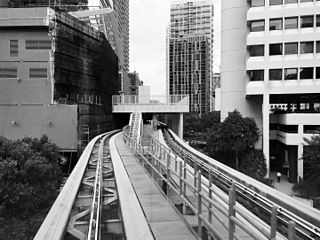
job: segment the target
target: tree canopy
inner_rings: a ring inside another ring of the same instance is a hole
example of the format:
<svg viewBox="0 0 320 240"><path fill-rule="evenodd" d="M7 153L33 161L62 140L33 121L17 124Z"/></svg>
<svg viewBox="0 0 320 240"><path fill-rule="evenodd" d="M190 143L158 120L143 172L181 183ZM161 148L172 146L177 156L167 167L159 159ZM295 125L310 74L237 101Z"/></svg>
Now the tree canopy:
<svg viewBox="0 0 320 240"><path fill-rule="evenodd" d="M305 141L308 145L304 147L303 156L304 163L306 171L305 170L304 178L310 181L317 183L320 188L320 136L318 135L314 135L316 136L312 136L311 140L306 139L305 137Z"/></svg>
<svg viewBox="0 0 320 240"><path fill-rule="evenodd" d="M57 162L58 156L58 148L45 135L39 139L26 137L21 140L9 140L0 136L0 222L2 226L0 230L0 239L31 239L36 232L42 222L43 218L57 196L60 183L63 176L61 169Z"/></svg>
<svg viewBox="0 0 320 240"><path fill-rule="evenodd" d="M244 117L236 110L232 111L234 112L229 112L228 117L222 122L209 129L207 135L207 141L208 151L211 156L214 157L220 156L225 154L230 156L230 152L234 156L235 160L235 168L239 170L239 165L238 156L243 153L253 149L255 144L259 138L259 130L253 118Z"/></svg>
<svg viewBox="0 0 320 240"><path fill-rule="evenodd" d="M201 117L197 114L186 114L184 117L184 134L186 137L191 136L193 139L198 136L203 136L203 135L207 130L220 122L220 112L216 111L212 112L205 114L204 113Z"/></svg>

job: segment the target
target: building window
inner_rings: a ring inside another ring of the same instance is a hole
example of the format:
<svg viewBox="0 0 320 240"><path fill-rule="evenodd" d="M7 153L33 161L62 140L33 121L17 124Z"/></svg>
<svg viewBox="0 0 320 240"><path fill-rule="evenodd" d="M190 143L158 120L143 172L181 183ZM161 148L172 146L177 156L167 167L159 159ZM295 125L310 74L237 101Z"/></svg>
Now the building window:
<svg viewBox="0 0 320 240"><path fill-rule="evenodd" d="M306 68L300 68L300 79L313 79L313 68L308 67Z"/></svg>
<svg viewBox="0 0 320 240"><path fill-rule="evenodd" d="M265 29L265 24L264 20L260 20L258 21L252 21L251 24L251 32L253 32L264 31Z"/></svg>
<svg viewBox="0 0 320 240"><path fill-rule="evenodd" d="M316 44L316 53L320 53L320 41L317 41Z"/></svg>
<svg viewBox="0 0 320 240"><path fill-rule="evenodd" d="M270 69L269 72L269 80L282 80L282 69Z"/></svg>
<svg viewBox="0 0 320 240"><path fill-rule="evenodd" d="M313 27L314 25L314 16L301 16L300 19L300 24L301 28L306 28Z"/></svg>
<svg viewBox="0 0 320 240"><path fill-rule="evenodd" d="M250 73L250 81L263 81L264 79L264 70L251 70Z"/></svg>
<svg viewBox="0 0 320 240"><path fill-rule="evenodd" d="M316 79L320 79L320 67L316 67Z"/></svg>
<svg viewBox="0 0 320 240"><path fill-rule="evenodd" d="M26 49L29 50L50 50L51 48L51 41L49 40L26 40Z"/></svg>
<svg viewBox="0 0 320 240"><path fill-rule="evenodd" d="M296 3L298 3L298 0L285 0L285 4Z"/></svg>
<svg viewBox="0 0 320 240"><path fill-rule="evenodd" d="M316 27L320 27L320 15L316 15Z"/></svg>
<svg viewBox="0 0 320 240"><path fill-rule="evenodd" d="M300 0L300 3L309 2L313 2L313 0Z"/></svg>
<svg viewBox="0 0 320 240"><path fill-rule="evenodd" d="M29 78L47 78L47 68L30 68L29 71Z"/></svg>
<svg viewBox="0 0 320 240"><path fill-rule="evenodd" d="M292 17L288 18L285 18L285 29L297 29L298 27L298 17Z"/></svg>
<svg viewBox="0 0 320 240"><path fill-rule="evenodd" d="M0 68L0 78L17 78L17 68Z"/></svg>
<svg viewBox="0 0 320 240"><path fill-rule="evenodd" d="M282 43L277 43L279 44L270 44L269 47L269 55L282 55Z"/></svg>
<svg viewBox="0 0 320 240"><path fill-rule="evenodd" d="M10 40L10 57L18 57L18 40Z"/></svg>
<svg viewBox="0 0 320 240"><path fill-rule="evenodd" d="M320 134L320 125L303 125L303 130L304 134Z"/></svg>
<svg viewBox="0 0 320 240"><path fill-rule="evenodd" d="M284 69L284 79L287 80L297 80L297 76L298 70L297 68L288 68Z"/></svg>
<svg viewBox="0 0 320 240"><path fill-rule="evenodd" d="M278 18L280 19L270 19L270 23L269 30L282 30L283 28L283 22L282 18Z"/></svg>
<svg viewBox="0 0 320 240"><path fill-rule="evenodd" d="M270 5L282 5L283 4L283 0L270 0Z"/></svg>
<svg viewBox="0 0 320 240"><path fill-rule="evenodd" d="M264 56L264 45L252 45L254 46L249 46L249 50L250 54L251 57L256 56Z"/></svg>
<svg viewBox="0 0 320 240"><path fill-rule="evenodd" d="M300 45L300 53L302 54L313 53L313 51L314 43L312 42L301 42Z"/></svg>
<svg viewBox="0 0 320 240"><path fill-rule="evenodd" d="M263 0L251 0L251 7L255 7L264 6L265 5L265 1Z"/></svg>
<svg viewBox="0 0 320 240"><path fill-rule="evenodd" d="M298 43L285 43L285 55L296 54L298 53Z"/></svg>

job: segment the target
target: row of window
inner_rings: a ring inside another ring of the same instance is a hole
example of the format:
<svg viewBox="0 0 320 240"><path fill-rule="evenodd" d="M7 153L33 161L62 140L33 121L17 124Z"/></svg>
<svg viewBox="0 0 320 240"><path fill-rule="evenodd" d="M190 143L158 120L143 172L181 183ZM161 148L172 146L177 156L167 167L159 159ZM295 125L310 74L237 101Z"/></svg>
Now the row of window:
<svg viewBox="0 0 320 240"><path fill-rule="evenodd" d="M320 15L308 15L306 16L294 17L274 18L269 20L269 30L271 31L275 30L292 29L298 29L299 25L300 27L301 28L305 28L320 27ZM265 31L265 20L255 20L257 21L252 21L250 24L250 31L252 32L256 32Z"/></svg>
<svg viewBox="0 0 320 240"><path fill-rule="evenodd" d="M310 2L314 2L314 0L284 0L269 0L269 5L280 5L284 4L301 3ZM251 0L250 2L250 6L253 7L265 6L265 0ZM320 0L315 0L316 1L320 1Z"/></svg>
<svg viewBox="0 0 320 240"><path fill-rule="evenodd" d="M269 129L272 130L276 130L288 133L298 133L298 125L288 125L276 124L272 123L274 124L270 124ZM320 125L303 125L303 133L305 134L309 134L320 133Z"/></svg>
<svg viewBox="0 0 320 240"><path fill-rule="evenodd" d="M270 81L287 80L297 80L299 75L299 79L313 79L314 77L314 67L303 67L301 68L294 68L274 69L269 69L269 79ZM250 81L263 81L264 79L264 70L262 69L260 70L252 70L248 72L250 77ZM316 67L315 70L316 79L320 79L320 67Z"/></svg>
<svg viewBox="0 0 320 240"><path fill-rule="evenodd" d="M277 55L283 55L299 54L297 53L303 54L307 54L320 53L320 41L312 42L314 41L308 41L304 42L299 42L301 43L296 42L278 43L269 44L269 54L270 56ZM260 56L264 56L265 54L265 46L263 45L250 45L252 46L248 46L250 57Z"/></svg>
<svg viewBox="0 0 320 240"><path fill-rule="evenodd" d="M51 41L49 40L26 40L25 43L25 49L28 50L50 50L51 48ZM18 40L10 40L10 57L18 57Z"/></svg>
<svg viewBox="0 0 320 240"><path fill-rule="evenodd" d="M47 78L47 68L30 68L29 71L29 78ZM15 78L15 80L18 76L17 72L17 68L11 68L7 67L9 68L0 68L0 78Z"/></svg>

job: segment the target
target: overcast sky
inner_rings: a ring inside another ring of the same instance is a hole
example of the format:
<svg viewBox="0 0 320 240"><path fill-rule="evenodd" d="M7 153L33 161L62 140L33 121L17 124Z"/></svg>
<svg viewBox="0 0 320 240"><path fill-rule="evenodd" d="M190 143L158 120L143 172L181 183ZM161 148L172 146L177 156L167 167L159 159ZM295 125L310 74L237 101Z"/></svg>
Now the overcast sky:
<svg viewBox="0 0 320 240"><path fill-rule="evenodd" d="M141 79L145 85L151 86L151 94L158 95L164 95L166 87L166 29L169 24L170 6L170 0L135 0L129 1L130 7L130 71L137 71ZM214 57L215 61L214 70L218 71L220 63L220 0L213 0L215 10L214 27Z"/></svg>

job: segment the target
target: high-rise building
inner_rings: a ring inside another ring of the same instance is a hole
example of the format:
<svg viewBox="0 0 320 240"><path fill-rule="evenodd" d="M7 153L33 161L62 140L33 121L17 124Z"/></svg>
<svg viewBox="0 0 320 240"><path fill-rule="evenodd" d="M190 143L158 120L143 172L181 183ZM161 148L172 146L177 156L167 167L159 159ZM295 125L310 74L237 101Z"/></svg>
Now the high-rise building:
<svg viewBox="0 0 320 240"><path fill-rule="evenodd" d="M120 36L120 38L122 45L124 57L123 70L127 72L129 71L129 0L113 0L113 7L115 11L116 15L116 19L118 20L118 29Z"/></svg>
<svg viewBox="0 0 320 240"><path fill-rule="evenodd" d="M186 94L190 96L190 112L205 113L212 110L213 94L212 92L213 76L213 5L211 1L207 0L180 0L171 3L170 16L170 26L167 35L167 94L171 95L178 94Z"/></svg>
<svg viewBox="0 0 320 240"><path fill-rule="evenodd" d="M96 5L104 7L111 7L114 11L113 15L108 14L104 16L104 24L106 24L107 31L106 33L108 40L111 44L114 50L117 54L119 59L119 71L126 75L129 70L129 0L89 0L89 9L90 5L94 5L90 8L94 8Z"/></svg>
<svg viewBox="0 0 320 240"><path fill-rule="evenodd" d="M282 171L288 175L291 182L296 182L308 169L304 166L302 158L304 143L304 138L311 138L312 134L320 134L320 60L319 56L320 50L320 2L312 0L230 0L222 1L221 54L222 59L221 70L221 116L223 120L229 111L238 110L244 115L254 118L261 130L262 138L258 147L262 148L267 161L268 171Z"/></svg>
<svg viewBox="0 0 320 240"><path fill-rule="evenodd" d="M138 95L139 86L142 86L143 84L144 83L140 80L139 75L135 70L134 72L130 72L127 74L127 78L125 78L123 89L124 96L125 95Z"/></svg>

